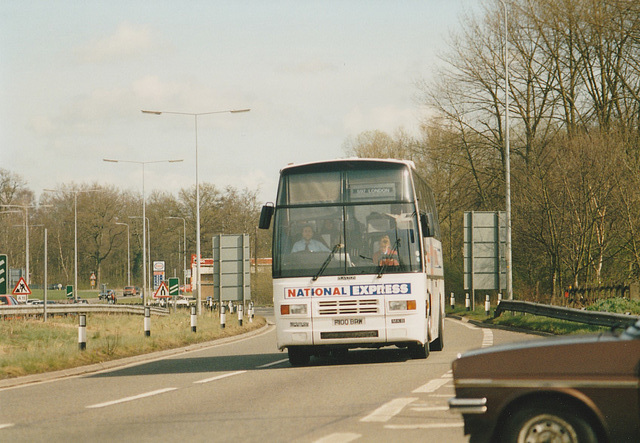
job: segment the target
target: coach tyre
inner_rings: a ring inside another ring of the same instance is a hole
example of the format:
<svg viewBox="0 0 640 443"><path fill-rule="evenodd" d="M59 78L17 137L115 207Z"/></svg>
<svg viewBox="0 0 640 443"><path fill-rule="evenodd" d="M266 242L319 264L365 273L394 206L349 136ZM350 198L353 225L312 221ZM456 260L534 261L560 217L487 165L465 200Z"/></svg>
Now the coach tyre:
<svg viewBox="0 0 640 443"><path fill-rule="evenodd" d="M292 366L304 366L309 364L310 358L310 354L304 347L296 346L288 346L288 353L289 361Z"/></svg>
<svg viewBox="0 0 640 443"><path fill-rule="evenodd" d="M571 405L550 405L545 402L538 402L531 405L518 409L506 422L500 441L510 443L534 441L559 441L575 443L597 443L598 439L596 434L589 424L576 408Z"/></svg>

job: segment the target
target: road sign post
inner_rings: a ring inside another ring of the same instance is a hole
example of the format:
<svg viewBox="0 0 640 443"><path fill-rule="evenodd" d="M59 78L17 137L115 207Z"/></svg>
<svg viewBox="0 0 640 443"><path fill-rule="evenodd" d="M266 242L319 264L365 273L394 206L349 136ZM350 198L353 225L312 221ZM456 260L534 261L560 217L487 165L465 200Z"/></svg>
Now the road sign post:
<svg viewBox="0 0 640 443"><path fill-rule="evenodd" d="M0 254L0 295L7 295L7 254Z"/></svg>
<svg viewBox="0 0 640 443"><path fill-rule="evenodd" d="M66 294L67 298L73 298L73 285L67 285L66 288Z"/></svg>

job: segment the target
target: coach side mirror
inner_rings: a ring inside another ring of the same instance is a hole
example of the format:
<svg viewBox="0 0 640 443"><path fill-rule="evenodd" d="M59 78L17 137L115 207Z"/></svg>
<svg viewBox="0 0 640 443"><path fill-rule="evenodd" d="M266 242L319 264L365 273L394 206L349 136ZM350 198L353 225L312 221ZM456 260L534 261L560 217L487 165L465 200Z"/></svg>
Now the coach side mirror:
<svg viewBox="0 0 640 443"><path fill-rule="evenodd" d="M268 203L262 207L259 223L259 229L269 229L274 210L273 203Z"/></svg>

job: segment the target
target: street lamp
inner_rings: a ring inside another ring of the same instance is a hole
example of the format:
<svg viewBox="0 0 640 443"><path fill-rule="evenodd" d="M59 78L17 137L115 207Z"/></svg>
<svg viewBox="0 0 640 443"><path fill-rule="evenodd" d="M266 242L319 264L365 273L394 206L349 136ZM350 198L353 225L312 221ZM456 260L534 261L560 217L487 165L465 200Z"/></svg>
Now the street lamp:
<svg viewBox="0 0 640 443"><path fill-rule="evenodd" d="M197 113L162 111L158 111L142 110L142 113L155 115L170 114L193 116L195 125L195 159L196 169L195 173L196 187L196 272L197 294L197 314L201 316L202 310L201 287L200 271L201 251L200 228L200 199L199 190L198 167L198 116L205 115L227 113L240 113L249 112L251 109L238 109L236 110L225 110Z"/></svg>
<svg viewBox="0 0 640 443"><path fill-rule="evenodd" d="M100 190L98 189L88 189L86 190L72 190L74 197L74 275L73 298L77 303L78 297L78 245L77 222L77 197L78 193L82 193L95 192ZM50 192L56 192L56 190L48 189L43 189L43 191Z"/></svg>
<svg viewBox="0 0 640 443"><path fill-rule="evenodd" d="M143 287L143 305L146 305L148 300L146 274L146 259L145 255L146 247L146 229L144 221L146 218L145 186L145 165L155 163L171 163L182 162L182 159L172 160L144 161L121 160L113 159L102 159L106 162L119 163L133 163L142 165L142 189L143 211L142 215L143 221Z"/></svg>
<svg viewBox="0 0 640 443"><path fill-rule="evenodd" d="M505 40L504 53L505 85L505 157L504 155L505 169L506 201L505 200L506 223L506 259L507 273L506 277L507 281L507 299L513 300L512 273L512 253L511 230L511 200L510 167L510 141L509 118L509 80L508 57L508 13L507 6L504 0L499 0L502 4L504 8L504 36Z"/></svg>
<svg viewBox="0 0 640 443"><path fill-rule="evenodd" d="M24 212L25 239L25 274L26 272L25 281L28 287L30 283L30 279L29 275L30 273L29 266L29 227L28 218L29 220L28 211L29 208L34 208L34 205L26 205L6 204L2 204L1 207L16 208L21 208ZM5 211L8 212L20 212L18 211Z"/></svg>
<svg viewBox="0 0 640 443"><path fill-rule="evenodd" d="M116 225L123 225L127 227L127 278L128 278L127 282L127 286L131 286L131 279L130 252L130 231L129 224L120 222L115 222Z"/></svg>
<svg viewBox="0 0 640 443"><path fill-rule="evenodd" d="M170 219L174 219L181 220L183 221L183 284L186 284L186 222L185 218L173 216L168 216L164 218Z"/></svg>
<svg viewBox="0 0 640 443"><path fill-rule="evenodd" d="M147 251L146 260L148 260L149 265L148 268L148 272L146 275L147 278L148 276L149 288L144 287L145 291L149 290L151 294L153 283L151 268L152 269L151 253L150 230L150 221L148 217L144 217L146 225L146 247ZM139 216L129 216L130 219L142 219L143 217ZM143 251L143 263L144 261L144 249ZM143 233L145 232L143 225Z"/></svg>

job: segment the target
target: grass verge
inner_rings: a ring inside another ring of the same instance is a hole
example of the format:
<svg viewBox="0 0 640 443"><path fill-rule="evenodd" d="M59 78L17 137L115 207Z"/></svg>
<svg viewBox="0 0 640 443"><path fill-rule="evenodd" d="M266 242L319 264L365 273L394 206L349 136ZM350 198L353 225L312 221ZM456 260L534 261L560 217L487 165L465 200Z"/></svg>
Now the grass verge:
<svg viewBox="0 0 640 443"><path fill-rule="evenodd" d="M39 319L12 319L0 321L0 379L3 379L70 368L199 343L239 334L263 327L267 321L262 317L255 317L251 323L245 318L243 326L239 326L237 316L227 314L226 327L221 329L217 312L206 312L198 318L197 333L191 331L189 311L179 311L168 316L151 318L151 337L144 337L143 317L123 314L87 314L87 347L85 351L78 351L78 317L74 316L49 318L46 323Z"/></svg>

